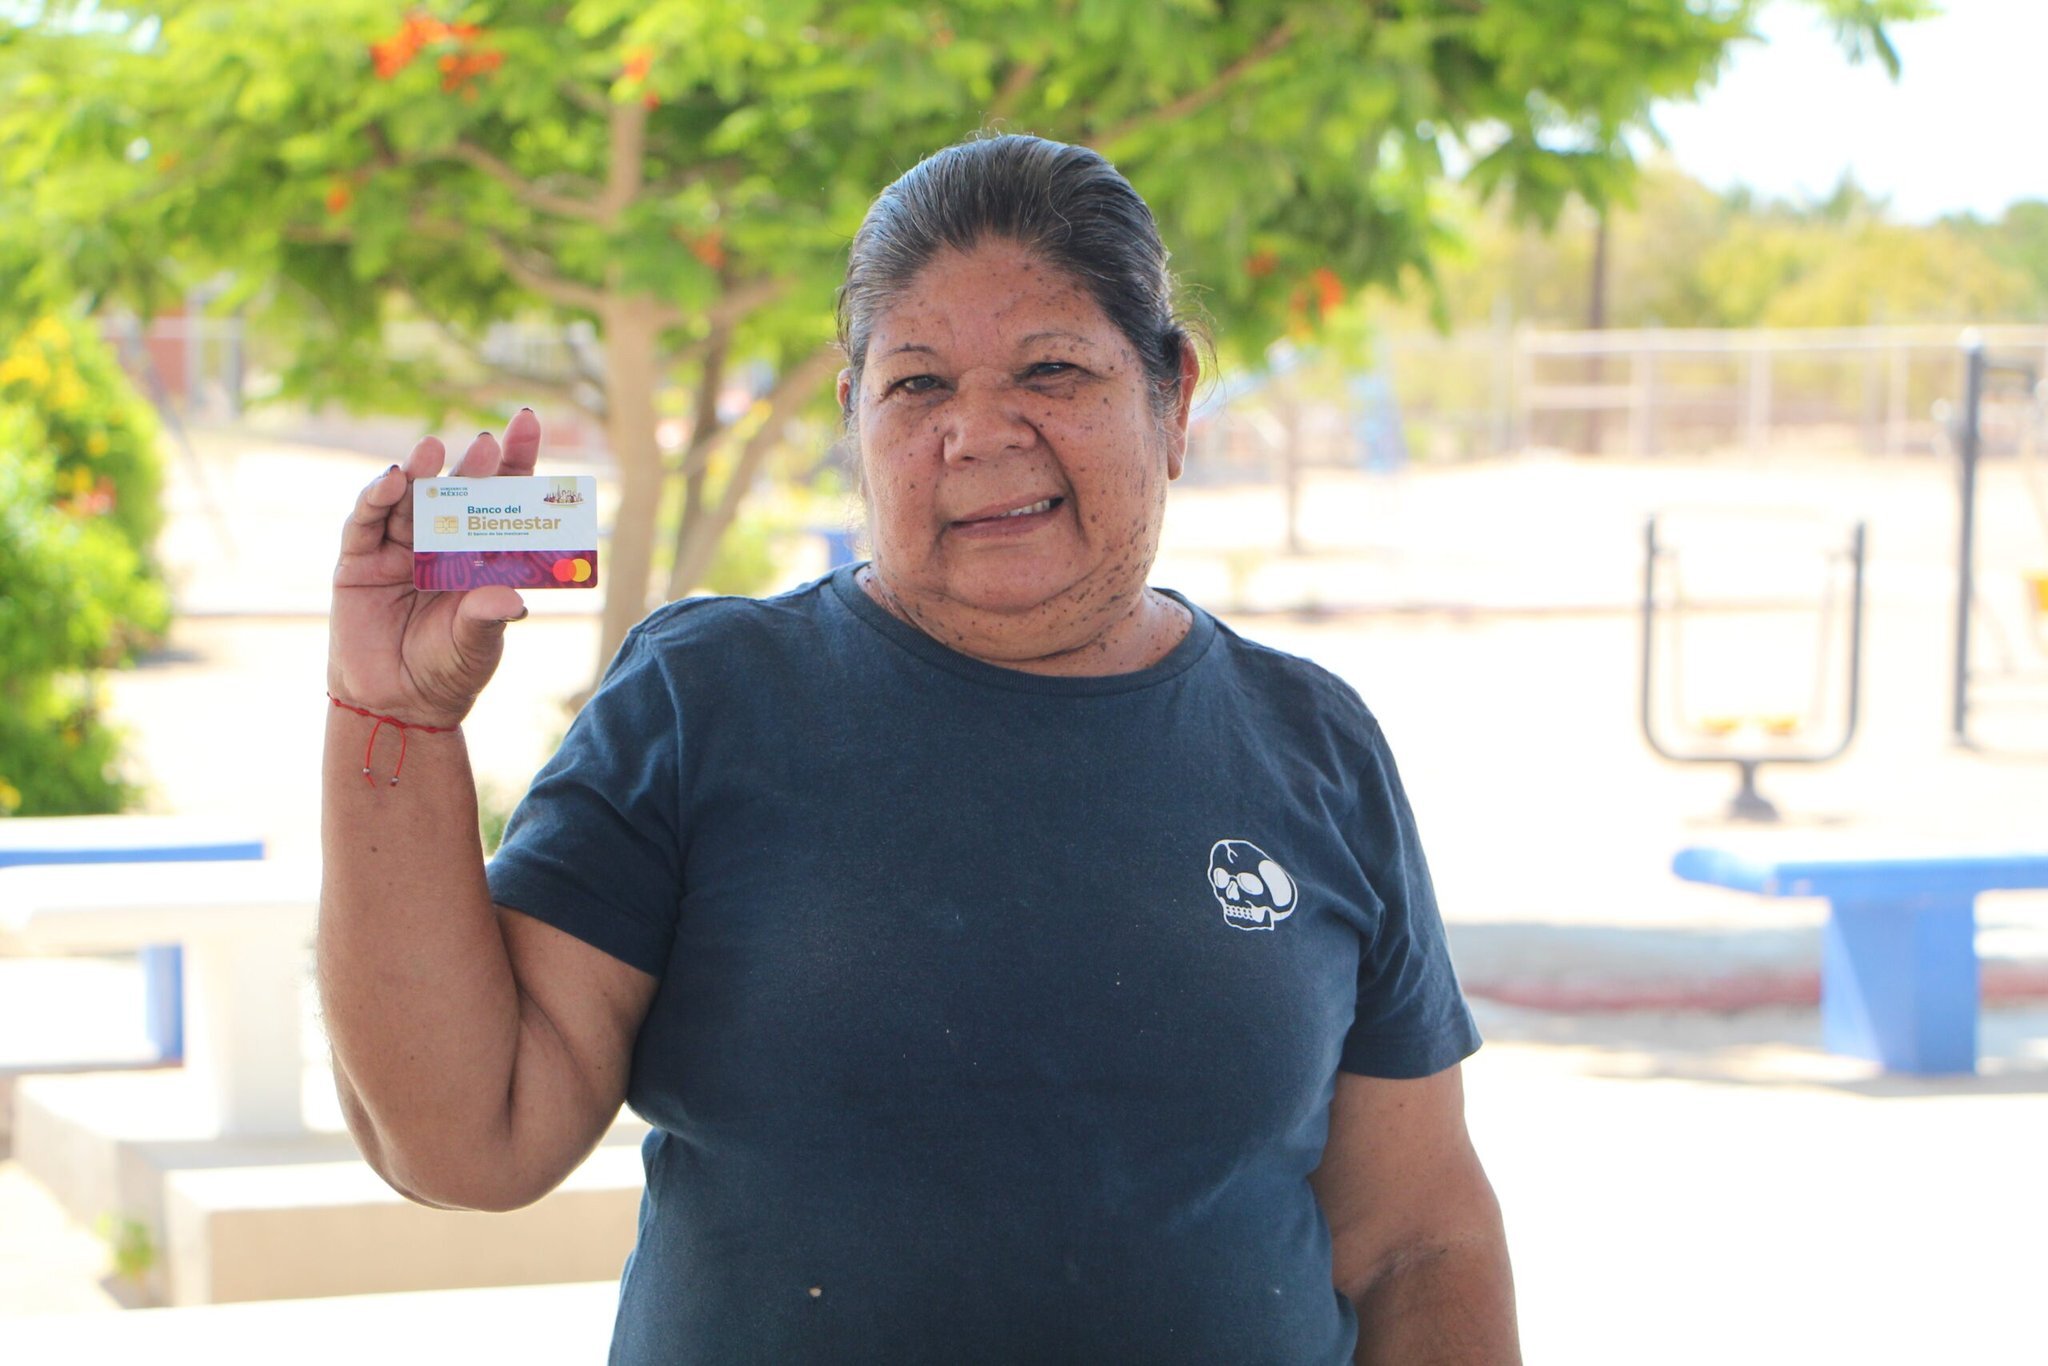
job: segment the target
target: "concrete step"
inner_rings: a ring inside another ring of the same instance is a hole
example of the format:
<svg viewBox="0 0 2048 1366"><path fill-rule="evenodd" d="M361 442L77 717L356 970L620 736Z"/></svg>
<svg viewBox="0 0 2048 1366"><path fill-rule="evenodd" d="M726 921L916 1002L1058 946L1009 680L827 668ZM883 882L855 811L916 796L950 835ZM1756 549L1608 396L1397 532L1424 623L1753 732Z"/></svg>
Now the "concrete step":
<svg viewBox="0 0 2048 1366"><path fill-rule="evenodd" d="M324 1296L607 1280L616 1283L634 1242L642 1183L639 1152L631 1145L602 1146L556 1190L532 1206L504 1214L427 1209L398 1195L360 1161L173 1171L164 1181L165 1253L169 1305L194 1305Z"/></svg>
<svg viewBox="0 0 2048 1366"><path fill-rule="evenodd" d="M174 1072L24 1077L17 1085L14 1159L81 1226L117 1228L142 1264L137 1293L145 1304L174 1305L617 1279L634 1240L642 1182L638 1144L646 1125L624 1116L587 1161L542 1202L506 1215L431 1210L403 1199L357 1157L347 1133L331 1128L270 1138L223 1139L211 1132L190 1080ZM308 1074L309 1093L327 1085L324 1076Z"/></svg>
<svg viewBox="0 0 2048 1366"><path fill-rule="evenodd" d="M362 1296L121 1312L55 1313L9 1318L0 1328L10 1362L24 1366L131 1361L183 1363L249 1363L287 1361L300 1366L444 1366L450 1362L485 1361L495 1366L557 1366L604 1361L615 1311L616 1284L609 1282Z"/></svg>

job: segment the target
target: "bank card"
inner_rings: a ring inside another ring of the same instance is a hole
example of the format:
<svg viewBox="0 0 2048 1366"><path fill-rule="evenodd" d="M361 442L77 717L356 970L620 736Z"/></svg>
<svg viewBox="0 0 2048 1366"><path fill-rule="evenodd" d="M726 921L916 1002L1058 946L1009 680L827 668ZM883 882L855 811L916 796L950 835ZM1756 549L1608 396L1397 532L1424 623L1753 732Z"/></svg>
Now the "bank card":
<svg viewBox="0 0 2048 1366"><path fill-rule="evenodd" d="M485 478L418 479L413 483L414 583L421 590L463 590L496 583L519 588L597 588L597 521L594 478L587 476L497 476Z"/></svg>

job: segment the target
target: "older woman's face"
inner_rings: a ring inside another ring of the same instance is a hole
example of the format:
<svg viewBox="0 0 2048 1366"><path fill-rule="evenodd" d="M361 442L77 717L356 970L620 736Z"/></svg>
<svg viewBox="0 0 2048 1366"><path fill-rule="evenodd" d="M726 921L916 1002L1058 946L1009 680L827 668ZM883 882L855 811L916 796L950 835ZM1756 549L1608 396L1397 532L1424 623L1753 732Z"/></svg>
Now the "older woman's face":
<svg viewBox="0 0 2048 1366"><path fill-rule="evenodd" d="M1030 617L1050 631L1141 590L1156 552L1166 483L1180 473L1185 442L1187 379L1178 410L1162 423L1151 406L1147 381L1133 346L1080 285L1015 242L990 241L967 253L950 252L935 259L875 322L858 395L858 429L877 571L889 588L930 612Z"/></svg>

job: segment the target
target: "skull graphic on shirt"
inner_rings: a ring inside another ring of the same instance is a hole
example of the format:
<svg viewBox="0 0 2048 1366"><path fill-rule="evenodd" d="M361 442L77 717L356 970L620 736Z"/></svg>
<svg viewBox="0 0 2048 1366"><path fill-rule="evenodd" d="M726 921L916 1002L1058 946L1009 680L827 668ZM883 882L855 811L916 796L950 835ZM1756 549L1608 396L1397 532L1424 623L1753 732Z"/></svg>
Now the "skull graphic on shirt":
<svg viewBox="0 0 2048 1366"><path fill-rule="evenodd" d="M1210 854L1209 882L1229 926L1245 930L1270 930L1293 913L1299 898L1299 887L1281 865L1257 845L1241 840L1222 840L1215 843Z"/></svg>

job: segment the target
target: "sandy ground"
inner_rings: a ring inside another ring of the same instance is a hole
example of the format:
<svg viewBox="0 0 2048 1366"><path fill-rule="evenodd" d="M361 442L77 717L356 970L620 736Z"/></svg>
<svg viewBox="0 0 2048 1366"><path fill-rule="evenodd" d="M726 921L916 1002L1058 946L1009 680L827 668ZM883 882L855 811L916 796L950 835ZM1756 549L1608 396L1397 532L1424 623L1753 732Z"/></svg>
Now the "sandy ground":
<svg viewBox="0 0 2048 1366"><path fill-rule="evenodd" d="M1794 836L2039 842L2048 818L2048 681L2005 688L2031 702L1984 712L1975 751L1946 742L1947 621L1953 509L1941 471L1918 464L1629 465L1539 460L1379 479L1326 477L1313 487L1304 524L1315 554L1276 556L1279 498L1269 491L1190 489L1177 492L1158 579L1222 608L1238 630L1322 661L1360 689L1394 741L1429 847L1463 972L1572 972L1598 948L1640 958L1654 932L1690 935L1701 963L1773 962L1809 948L1825 909L1811 902L1763 902L1677 883L1667 869L1676 847L1725 838L1731 767L1674 767L1648 753L1636 719L1642 517L1687 508L1703 520L1766 504L1828 531L1865 517L1873 548L1860 730L1846 757L1831 765L1764 770ZM1466 1068L1473 1131L1501 1194L1515 1253L1531 1362L2043 1362L2037 1293L2047 1271L2048 1186L2036 1169L2048 1131L2048 1009L1988 1011L1980 1076L1904 1079L1820 1051L1810 1008L1704 1013L1539 1013L1479 1002L1490 1044ZM164 651L110 685L157 808L243 821L283 856L315 850L327 544L352 491L384 460L237 440L212 442L173 482L174 524L165 545L186 609ZM466 730L484 782L509 801L561 731L558 700L586 682L595 662L595 621L564 593L516 629L503 672ZM104 1245L50 1208L18 1170L0 1162L0 1315L116 1304L104 1288ZM2000 471L1987 485L1986 596L2048 553L2023 491ZM2048 899L2031 894L1985 898L1983 952L2048 960ZM1702 690L1776 669L1803 705L1807 655L1766 656L1737 644L1692 677ZM2025 617L2002 606L2005 657L1988 661L2048 670ZM818 567L806 548L790 576Z"/></svg>
<svg viewBox="0 0 2048 1366"><path fill-rule="evenodd" d="M1471 1127L1503 1204L1513 1250L1527 1361L1565 1366L1832 1362L2014 1366L2042 1361L2039 1299L2048 1191L2037 1170L2048 1127L2048 1012L1993 1012L1987 1019L1987 1050L2001 1061L1983 1077L1946 1080L1892 1079L1816 1050L1811 1012L1757 1011L1731 1016L1663 1014L1564 1016L1478 1005L1490 1044L1466 1065ZM17 1169L0 1162L0 1344L7 1339L6 1316L115 1309L99 1240L64 1218ZM270 1361L279 1322L274 1316L222 1329L217 1341L248 1343L217 1361ZM324 1341L422 1362L374 1335L381 1320L320 1322ZM597 1361L608 1310L602 1294L562 1301L558 1313L582 1316ZM567 1361L509 1344L495 1361ZM101 1341L72 1320L70 1341ZM94 1356L31 1357L35 1361L93 1362Z"/></svg>

